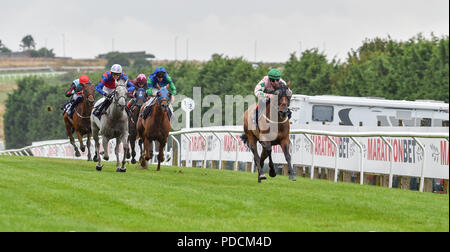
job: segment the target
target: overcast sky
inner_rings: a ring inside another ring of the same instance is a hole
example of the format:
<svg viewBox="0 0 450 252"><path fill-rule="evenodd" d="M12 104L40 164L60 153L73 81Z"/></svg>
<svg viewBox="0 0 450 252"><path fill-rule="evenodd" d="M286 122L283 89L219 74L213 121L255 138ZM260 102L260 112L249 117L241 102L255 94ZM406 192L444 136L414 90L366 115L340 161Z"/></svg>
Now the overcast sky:
<svg viewBox="0 0 450 252"><path fill-rule="evenodd" d="M431 32L440 37L449 34L449 0L443 0L248 0L166 0L162 1L112 0L17 0L11 1L1 1L0 18L0 38L6 46L14 51L18 50L21 39L27 34L31 34L37 43L38 48L45 46L54 50L57 56L69 56L75 58L93 58L99 54L111 51L146 51L154 54L159 59L187 59L208 60L214 52L233 57L243 57L248 60L254 61L256 48L256 61L286 61L291 53L312 48L318 48L330 58L336 57L345 60L348 51L359 47L365 38L381 37L386 38L389 34L393 39L405 41L421 32L429 39Z"/></svg>

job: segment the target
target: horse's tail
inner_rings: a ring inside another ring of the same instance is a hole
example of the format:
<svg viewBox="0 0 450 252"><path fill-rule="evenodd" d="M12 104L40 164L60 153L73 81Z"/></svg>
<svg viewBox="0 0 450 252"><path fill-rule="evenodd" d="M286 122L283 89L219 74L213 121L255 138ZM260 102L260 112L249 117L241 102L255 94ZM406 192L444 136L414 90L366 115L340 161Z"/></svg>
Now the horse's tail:
<svg viewBox="0 0 450 252"><path fill-rule="evenodd" d="M243 142L248 146L249 145L249 141L248 137L245 133L240 136L240 137Z"/></svg>

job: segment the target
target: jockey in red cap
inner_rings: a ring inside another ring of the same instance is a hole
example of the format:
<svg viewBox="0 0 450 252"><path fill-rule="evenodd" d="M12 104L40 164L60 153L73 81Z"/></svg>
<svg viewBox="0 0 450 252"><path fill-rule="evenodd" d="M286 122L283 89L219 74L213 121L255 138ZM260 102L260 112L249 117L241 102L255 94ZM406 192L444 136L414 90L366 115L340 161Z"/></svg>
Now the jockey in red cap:
<svg viewBox="0 0 450 252"><path fill-rule="evenodd" d="M73 81L70 87L66 93L65 92L66 97L72 97L70 101L64 105L61 109L68 113L69 117L72 117L73 115L74 110L78 104L82 101L82 97L78 94L82 91L82 87L81 84L85 84L90 83L90 78L86 75L81 75L80 78Z"/></svg>

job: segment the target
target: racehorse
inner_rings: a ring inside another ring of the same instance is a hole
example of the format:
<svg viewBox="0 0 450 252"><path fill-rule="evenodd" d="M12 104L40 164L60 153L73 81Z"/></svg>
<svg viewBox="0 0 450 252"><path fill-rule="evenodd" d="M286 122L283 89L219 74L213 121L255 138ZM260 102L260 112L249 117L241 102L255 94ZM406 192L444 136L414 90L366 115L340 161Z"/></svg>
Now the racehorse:
<svg viewBox="0 0 450 252"><path fill-rule="evenodd" d="M274 99L267 103L266 104L264 112L253 121L251 119L253 114L258 109L255 104L247 110L244 115L244 134L240 137L248 146L251 150L254 156L254 161L258 169L258 182L261 183L261 181L267 179L263 171L264 162L269 156L269 165L270 169L269 174L272 178L276 176L272 159L272 146L279 145L281 146L288 164L289 174L289 179L295 182L296 178L295 173L292 167L290 151L290 126L288 114L288 109L292 93L289 89L290 83L289 81L288 85L280 84L280 88L274 92ZM258 154L257 147L258 141L262 145L263 149L260 157ZM271 117L271 113L277 113L275 114ZM271 118L277 118L275 120Z"/></svg>
<svg viewBox="0 0 450 252"><path fill-rule="evenodd" d="M135 157L136 155L135 147L137 136L137 123L139 116L140 110L143 104L145 103L146 99L146 90L143 88L139 88L136 92L135 98L135 102L130 108L130 116L128 117L129 131L128 141L131 147L127 153L127 158L132 158L131 163L134 164L136 163ZM142 139L139 139L139 143L140 153L144 152L143 151L142 144ZM130 154L130 150L131 148L131 156Z"/></svg>
<svg viewBox="0 0 450 252"><path fill-rule="evenodd" d="M140 163L143 168L147 168L147 161L153 157L153 141L155 141L159 147L158 162L157 171L160 171L160 165L164 160L164 149L169 133L171 126L168 113L170 96L167 87L162 87L156 94L156 101L151 109L149 114L145 120L140 116L137 125L138 136L143 140L144 144L145 153L141 153ZM141 109L141 114L145 108L144 105Z"/></svg>
<svg viewBox="0 0 450 252"><path fill-rule="evenodd" d="M72 117L71 119L66 111L63 116L65 125L66 131L71 143L74 148L76 157L80 157L81 154L76 145L74 140L73 133L75 132L78 138L80 144L80 148L83 153L87 145L88 153L88 161L92 161L90 148L91 146L90 142L90 138L92 135L90 117L91 112L94 106L95 98L95 88L93 84L89 82L85 84L84 83L80 84L83 89L77 94L82 97L83 101L76 106L74 109L73 119ZM87 134L87 142L85 147L83 141L83 136Z"/></svg>
<svg viewBox="0 0 450 252"><path fill-rule="evenodd" d="M112 103L106 111L106 113L102 114L100 120L93 114L91 114L91 124L93 135L95 142L95 152L94 161L97 162L96 170L101 171L103 166L101 162L101 158L99 149L100 145L99 139L99 135L102 135L102 143L104 152L103 157L105 160L109 160L108 148L108 144L111 139L115 138L116 140L115 154L117 159L116 168L116 172L126 172L125 164L126 160L126 154L128 150L128 146L127 142L128 136L128 119L125 109L127 102L128 90L127 92L126 80L120 80L116 82L116 87L107 99L112 99ZM120 166L119 147L122 142L123 146L123 157L122 164ZM95 106L101 103L104 97L97 102Z"/></svg>

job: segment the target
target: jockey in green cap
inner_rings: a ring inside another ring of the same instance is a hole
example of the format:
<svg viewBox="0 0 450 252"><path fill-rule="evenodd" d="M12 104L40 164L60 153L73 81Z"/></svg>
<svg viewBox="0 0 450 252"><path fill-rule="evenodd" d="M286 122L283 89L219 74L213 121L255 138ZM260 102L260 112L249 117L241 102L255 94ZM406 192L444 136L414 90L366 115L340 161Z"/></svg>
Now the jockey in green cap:
<svg viewBox="0 0 450 252"><path fill-rule="evenodd" d="M280 84L281 85L289 86L281 77L281 71L275 68L274 68L269 71L267 76L266 76L259 82L254 91L255 96L258 98L258 106L257 115L261 115L265 108L265 106L274 96L274 92L280 88ZM290 120L292 113L290 109L289 110L288 115ZM288 89L290 94L292 94L292 90Z"/></svg>

